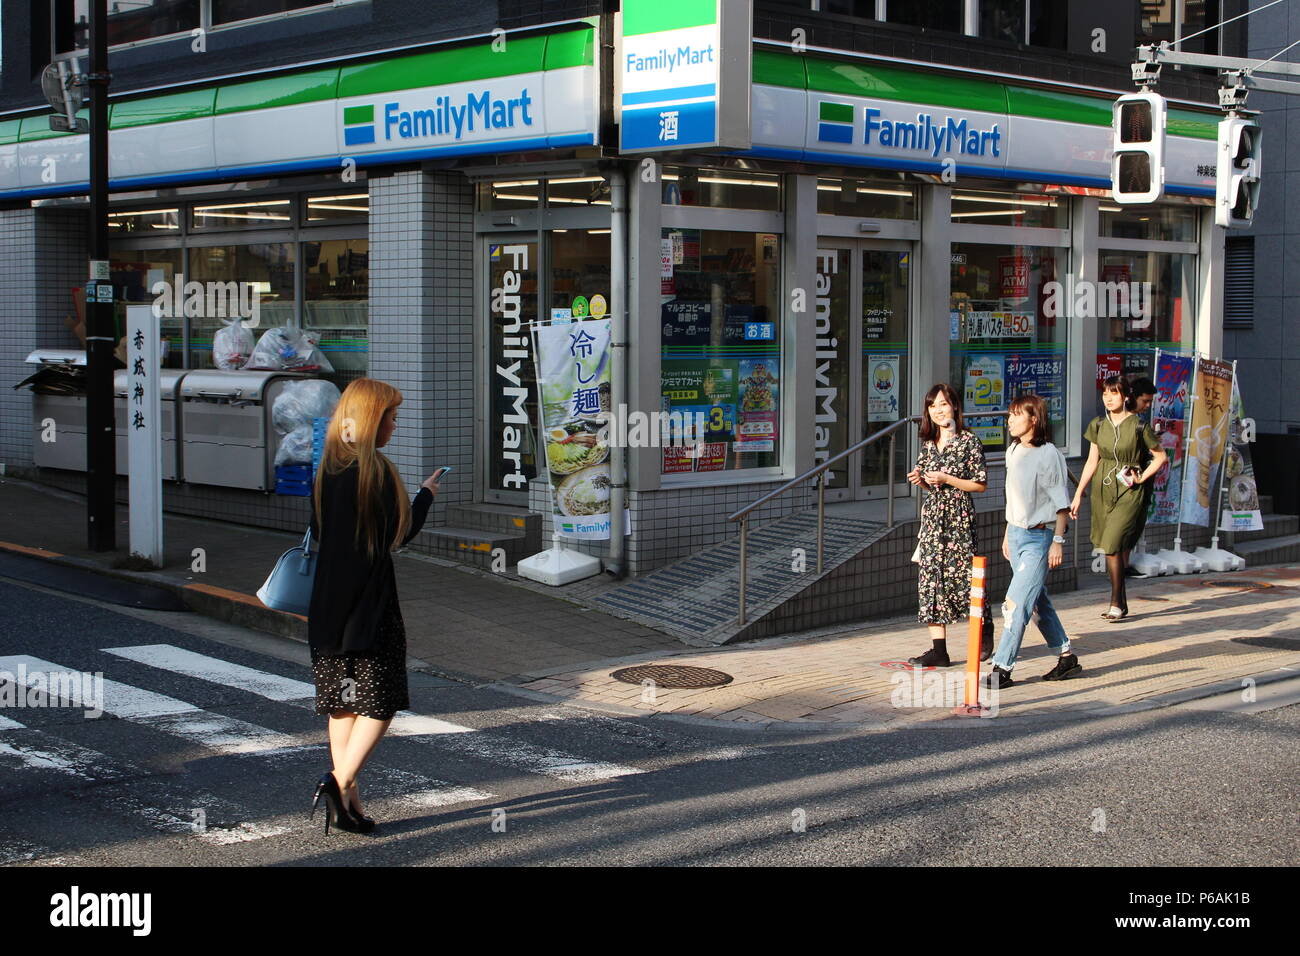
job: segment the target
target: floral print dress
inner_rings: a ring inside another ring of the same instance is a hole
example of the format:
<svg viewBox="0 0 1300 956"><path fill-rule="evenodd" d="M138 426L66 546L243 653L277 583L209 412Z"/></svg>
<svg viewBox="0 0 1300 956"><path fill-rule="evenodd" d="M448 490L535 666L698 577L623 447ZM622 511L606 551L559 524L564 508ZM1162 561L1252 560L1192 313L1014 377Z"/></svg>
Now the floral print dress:
<svg viewBox="0 0 1300 956"><path fill-rule="evenodd" d="M919 541L918 621L923 624L952 624L969 617L971 571L975 537L975 509L971 494L944 484L936 492L924 488ZM921 472L942 471L955 477L981 483L987 482L987 472L982 443L972 431L959 432L941 451L935 442L924 442L916 463Z"/></svg>

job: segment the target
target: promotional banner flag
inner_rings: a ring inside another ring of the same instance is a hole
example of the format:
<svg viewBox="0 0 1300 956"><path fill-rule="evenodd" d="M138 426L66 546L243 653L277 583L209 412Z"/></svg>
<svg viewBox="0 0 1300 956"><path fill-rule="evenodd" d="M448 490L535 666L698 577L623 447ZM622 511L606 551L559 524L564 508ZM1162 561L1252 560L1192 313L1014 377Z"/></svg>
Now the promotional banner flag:
<svg viewBox="0 0 1300 956"><path fill-rule="evenodd" d="M1209 527L1212 513L1217 513L1218 474L1227 443L1233 380L1232 364L1201 357L1198 361L1194 404L1183 475L1182 500L1182 521Z"/></svg>
<svg viewBox="0 0 1300 956"><path fill-rule="evenodd" d="M541 423L552 496L555 528L562 537L589 539L608 539L610 531L610 319L588 319L584 321L537 325L534 330Z"/></svg>
<svg viewBox="0 0 1300 956"><path fill-rule="evenodd" d="M1219 530L1232 531L1251 531L1264 529L1248 439L1253 440L1253 436L1244 435L1243 423L1245 416L1238 384L1234 377L1230 438L1225 465L1225 481L1228 492L1226 508L1222 512Z"/></svg>
<svg viewBox="0 0 1300 956"><path fill-rule="evenodd" d="M1178 522L1179 508L1184 469L1186 415L1194 362L1194 358L1161 351L1156 359L1155 382L1157 390L1151 409L1151 425L1160 437L1161 443L1169 458L1169 464L1156 475L1148 524L1173 524Z"/></svg>

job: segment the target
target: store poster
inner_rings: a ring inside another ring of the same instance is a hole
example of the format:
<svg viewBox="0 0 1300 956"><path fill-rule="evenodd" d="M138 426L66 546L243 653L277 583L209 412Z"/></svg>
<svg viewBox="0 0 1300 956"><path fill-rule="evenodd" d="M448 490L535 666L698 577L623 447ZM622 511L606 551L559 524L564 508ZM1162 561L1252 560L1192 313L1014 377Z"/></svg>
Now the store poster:
<svg viewBox="0 0 1300 956"><path fill-rule="evenodd" d="M610 365L610 319L589 319L585 321L538 325L534 330L537 376L543 435L556 530L561 536L583 539L608 539L610 532L610 496L611 482L609 457ZM625 510L625 530L631 531L629 516Z"/></svg>
<svg viewBox="0 0 1300 956"><path fill-rule="evenodd" d="M1096 379L1098 393L1100 393L1107 378L1121 375L1123 371L1123 356L1118 354L1097 354Z"/></svg>
<svg viewBox="0 0 1300 956"><path fill-rule="evenodd" d="M680 415L680 419L667 418L664 422L660 438L663 445L663 474L724 470L730 444L734 441L738 419L738 396L739 364L736 360L700 359L661 361L661 411L666 415ZM672 434L670 424L675 420L694 423L697 415L704 422L703 443L680 444L681 436Z"/></svg>
<svg viewBox="0 0 1300 956"><path fill-rule="evenodd" d="M1003 300L1022 301L1028 297L1029 289L1030 256L1001 256L999 260L1000 296Z"/></svg>
<svg viewBox="0 0 1300 956"><path fill-rule="evenodd" d="M778 359L774 357L762 359L744 359L738 361L740 418L737 430L736 452L771 452L775 450L775 442L779 435L779 384L776 370Z"/></svg>
<svg viewBox="0 0 1300 956"><path fill-rule="evenodd" d="M1188 438L1182 490L1182 522L1209 527L1212 515L1219 511L1215 497L1219 490L1217 481L1227 442L1230 419L1233 378L1232 364L1218 360L1202 358L1198 360L1190 434Z"/></svg>
<svg viewBox="0 0 1300 956"><path fill-rule="evenodd" d="M899 393L901 360L899 355L867 355L867 367L871 370L867 390L867 422L893 422L898 420L900 409L900 398Z"/></svg>
<svg viewBox="0 0 1300 956"><path fill-rule="evenodd" d="M1148 524L1173 524L1179 521L1179 504L1184 468L1186 415L1194 362L1194 358L1161 351L1157 356L1154 380L1157 390L1150 412L1151 424L1169 458L1169 464L1155 475L1153 494Z"/></svg>
<svg viewBox="0 0 1300 956"><path fill-rule="evenodd" d="M1047 405L1049 421L1060 421L1064 419L1065 383L1065 357L1060 355L1009 354L1005 360L1006 393L1009 399L1025 395L1038 395ZM1065 436L1056 436L1059 442Z"/></svg>
<svg viewBox="0 0 1300 956"><path fill-rule="evenodd" d="M967 426L979 437L983 445L995 447L1002 445L1004 434L1003 420L996 418L991 419L974 417L981 412L1005 411L1005 374L1004 357L1000 355L987 355L976 358L968 358L966 362L963 412Z"/></svg>
<svg viewBox="0 0 1300 956"><path fill-rule="evenodd" d="M1238 383L1234 376L1230 439L1226 454L1224 479L1228 489L1226 509L1221 514L1220 530L1238 532L1263 530L1263 523L1249 445L1243 436L1244 410Z"/></svg>

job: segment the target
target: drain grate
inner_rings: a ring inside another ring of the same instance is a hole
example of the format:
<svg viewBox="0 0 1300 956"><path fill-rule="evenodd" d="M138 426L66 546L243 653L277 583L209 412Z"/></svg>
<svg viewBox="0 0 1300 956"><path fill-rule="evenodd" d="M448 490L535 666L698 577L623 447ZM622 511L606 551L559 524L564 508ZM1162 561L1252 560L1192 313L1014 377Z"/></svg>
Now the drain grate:
<svg viewBox="0 0 1300 956"><path fill-rule="evenodd" d="M610 675L618 681L631 684L640 684L649 681L658 687L670 689L699 689L726 685L732 681L732 676L718 670L708 668L676 665L641 665L618 669Z"/></svg>

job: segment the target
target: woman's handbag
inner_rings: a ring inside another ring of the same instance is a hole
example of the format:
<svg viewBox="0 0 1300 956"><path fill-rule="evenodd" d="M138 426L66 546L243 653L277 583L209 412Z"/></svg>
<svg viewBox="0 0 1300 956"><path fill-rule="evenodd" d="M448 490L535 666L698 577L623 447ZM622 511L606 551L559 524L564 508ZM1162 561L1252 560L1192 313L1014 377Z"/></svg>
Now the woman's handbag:
<svg viewBox="0 0 1300 956"><path fill-rule="evenodd" d="M318 553L311 551L311 530L309 526L300 546L287 551L281 555L272 571L256 595L263 604L272 609L307 616L311 600Z"/></svg>

